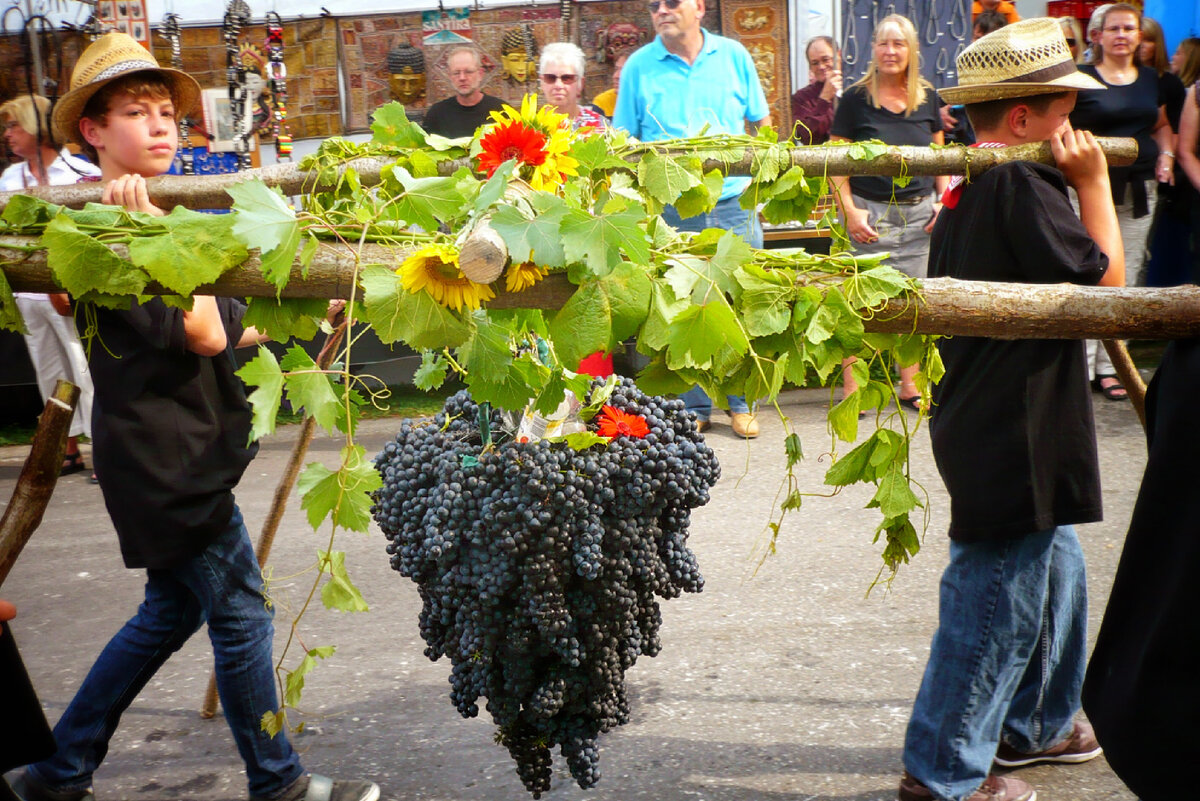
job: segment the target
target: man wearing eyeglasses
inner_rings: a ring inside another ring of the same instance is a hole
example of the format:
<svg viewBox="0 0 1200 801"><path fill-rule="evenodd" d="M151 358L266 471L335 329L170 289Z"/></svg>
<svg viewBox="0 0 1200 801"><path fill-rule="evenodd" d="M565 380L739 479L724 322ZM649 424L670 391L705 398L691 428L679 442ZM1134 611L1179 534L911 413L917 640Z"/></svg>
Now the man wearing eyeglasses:
<svg viewBox="0 0 1200 801"><path fill-rule="evenodd" d="M652 0L647 4L657 35L655 40L631 55L622 72L613 124L644 142L693 136L700 133L740 135L770 123L769 109L752 58L742 44L702 29L701 22L706 9L704 0ZM749 177L725 178L719 201L713 211L683 220L672 206L664 208L663 219L677 229L689 231L720 228L735 232L753 247L762 247L762 229L755 210L742 210L738 198L749 184ZM743 397L728 397L734 433L745 438L757 437L759 425ZM709 427L713 402L696 386L682 396L689 410L697 415L701 432Z"/></svg>
<svg viewBox="0 0 1200 801"><path fill-rule="evenodd" d="M473 136L478 127L489 121L490 112L502 110L503 102L499 99L481 92L484 73L478 50L468 46L462 46L451 51L447 60L447 67L455 92L454 96L438 102L429 107L422 124L426 132L452 138Z"/></svg>
<svg viewBox="0 0 1200 801"><path fill-rule="evenodd" d="M799 144L815 145L827 142L834 114L834 101L841 93L843 85L836 47L833 38L820 34L809 41L805 51L809 68L810 84L793 94L791 101L794 123L794 136Z"/></svg>

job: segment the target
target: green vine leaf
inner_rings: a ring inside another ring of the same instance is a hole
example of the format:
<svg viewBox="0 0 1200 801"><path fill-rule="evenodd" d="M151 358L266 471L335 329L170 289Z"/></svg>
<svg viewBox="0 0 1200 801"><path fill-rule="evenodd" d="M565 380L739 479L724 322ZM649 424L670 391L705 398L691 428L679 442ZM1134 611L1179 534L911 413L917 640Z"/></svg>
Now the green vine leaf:
<svg viewBox="0 0 1200 801"><path fill-rule="evenodd" d="M642 269L628 263L623 263L604 278L585 280L550 322L550 333L559 357L565 364L572 365L593 352L612 350L617 344L638 331L648 314L651 292L651 281Z"/></svg>
<svg viewBox="0 0 1200 801"><path fill-rule="evenodd" d="M93 293L104 295L140 295L145 288L148 278L144 272L112 252L106 245L80 230L66 213L59 213L46 227L40 241L47 251L47 259L56 280L65 290L78 299ZM129 299L121 299L127 304Z"/></svg>
<svg viewBox="0 0 1200 801"><path fill-rule="evenodd" d="M401 103L393 101L382 106L373 112L371 128L373 137L373 143L394 148L420 148L425 145L426 134L417 124L409 120Z"/></svg>
<svg viewBox="0 0 1200 801"><path fill-rule="evenodd" d="M349 612L365 612L370 610L359 589L351 581L345 566L345 553L340 551L318 551L318 565L321 570L329 574L329 578L321 588L322 601L326 608Z"/></svg>
<svg viewBox="0 0 1200 801"><path fill-rule="evenodd" d="M276 420L282 397L283 381L282 370L274 355L264 346L260 345L257 356L245 364L236 374L248 385L257 388L247 397L252 409L252 423L251 440L257 440L274 432Z"/></svg>
<svg viewBox="0 0 1200 801"><path fill-rule="evenodd" d="M305 682L305 678L317 665L317 659L326 659L332 656L336 650L336 646L324 646L308 650L298 666L293 670L286 673L283 703L285 707L297 707L300 702Z"/></svg>
<svg viewBox="0 0 1200 801"><path fill-rule="evenodd" d="M562 402L568 393L580 398L586 394L591 382L591 376L584 374L574 374L567 376L564 370L560 367L552 370L545 385L534 400L534 410L540 414L547 415L552 414Z"/></svg>
<svg viewBox="0 0 1200 801"><path fill-rule="evenodd" d="M366 318L382 341L387 344L401 339L415 349L435 349L458 346L470 336L470 329L466 322L438 303L425 291L411 293L402 287L399 276L392 270L378 265L371 265L363 269L361 280L364 292L364 304Z"/></svg>
<svg viewBox="0 0 1200 801"><path fill-rule="evenodd" d="M465 379L473 398L479 402L487 402L500 409L520 410L543 389L549 379L550 370L534 360L531 355L527 354L512 361L498 380L489 380L477 373L469 373Z"/></svg>
<svg viewBox="0 0 1200 801"><path fill-rule="evenodd" d="M248 327L253 327L276 341L285 342L293 337L309 341L315 336L319 328L319 321L325 318L328 307L328 301L318 298L257 298L250 298L242 323Z"/></svg>
<svg viewBox="0 0 1200 801"><path fill-rule="evenodd" d="M387 166L381 171L385 184L398 182L401 190L393 198L393 202L384 208L385 219L401 220L411 225L416 225L427 231L436 231L440 223L451 221L462 213L466 206L466 200L459 188L459 182L454 176L417 178L401 167Z"/></svg>
<svg viewBox="0 0 1200 801"><path fill-rule="evenodd" d="M742 289L741 304L741 316L749 335L755 337L781 333L789 327L792 316L792 305L798 294L793 276L789 270L783 269L768 271L754 264L750 263L738 267L734 273L734 278Z"/></svg>
<svg viewBox="0 0 1200 801"><path fill-rule="evenodd" d="M129 245L129 255L133 264L143 269L154 280L180 295L191 295L198 286L214 282L226 271L244 262L248 254L246 247L234 237L232 215L211 215L192 211L177 205L170 214L158 220L168 229L163 235L150 237L134 237Z"/></svg>
<svg viewBox="0 0 1200 801"><path fill-rule="evenodd" d="M4 272L0 269L0 328L27 335L28 332L18 307L10 285Z"/></svg>
<svg viewBox="0 0 1200 801"><path fill-rule="evenodd" d="M561 237L566 260L585 263L591 276L598 277L605 276L622 264L623 258L636 265L647 265L650 260L650 251L646 234L641 225L645 218L645 211L638 207L615 213L595 216L579 210L569 210L561 223Z"/></svg>
<svg viewBox="0 0 1200 801"><path fill-rule="evenodd" d="M698 184L686 190L674 201L674 205L681 218L686 219L704 213L710 212L719 200L724 184L724 176L719 170L713 169L708 172Z"/></svg>
<svg viewBox="0 0 1200 801"><path fill-rule="evenodd" d="M879 508L885 519L897 518L922 505L919 499L912 491L901 464L893 460L888 468L879 479L876 492L871 501L867 504L867 508Z"/></svg>
<svg viewBox="0 0 1200 801"><path fill-rule="evenodd" d="M18 194L10 197L5 206L0 218L12 228L18 229L39 227L48 223L63 211L63 206L52 204L31 195Z"/></svg>
<svg viewBox="0 0 1200 801"><path fill-rule="evenodd" d="M305 510L311 527L317 530L326 518L330 518L336 527L354 531L367 532L370 520L371 494L382 486L382 480L360 445L349 445L341 450L341 465L337 471L330 470L318 462L310 463L297 480L302 497L301 508Z"/></svg>
<svg viewBox="0 0 1200 801"><path fill-rule="evenodd" d="M638 162L638 181L646 193L663 205L673 204L681 194L702 184L698 159L695 166L685 165L684 160L662 155L653 150L648 150Z"/></svg>
<svg viewBox="0 0 1200 801"><path fill-rule="evenodd" d="M533 202L535 215L532 219L528 218L514 205L500 206L492 217L491 224L504 240L512 261L519 262L531 260L540 266L551 269L564 266L565 260L560 225L568 210L562 200L554 196L534 195Z"/></svg>
<svg viewBox="0 0 1200 801"><path fill-rule="evenodd" d="M457 351L457 357L460 364L470 378L489 383L503 382L506 378L513 360L509 339L508 329L494 320L489 313L479 313L474 317L471 335Z"/></svg>
<svg viewBox="0 0 1200 801"><path fill-rule="evenodd" d="M424 391L429 391L440 387L446 380L449 368L449 362L440 354L430 350L425 350L422 354L421 364L415 372L413 381L416 387Z"/></svg>
<svg viewBox="0 0 1200 801"><path fill-rule="evenodd" d="M298 345L293 345L286 353L279 365L284 374L284 385L289 403L297 410L303 409L319 425L332 435L339 428L344 431L348 428L345 409L331 376L318 371L315 361Z"/></svg>
<svg viewBox="0 0 1200 801"><path fill-rule="evenodd" d="M235 200L233 207L234 215L233 233L246 247L259 249L263 273L267 280L275 286L278 294L286 286L300 243L301 234L299 223L280 190L268 187L259 179L236 184L225 191Z"/></svg>
<svg viewBox="0 0 1200 801"><path fill-rule="evenodd" d="M569 447L576 451L582 451L587 449L596 445L607 445L612 438L601 436L595 432L587 431L569 434L562 437L550 438L550 441L563 442Z"/></svg>
<svg viewBox="0 0 1200 801"><path fill-rule="evenodd" d="M690 306L678 315L668 337L667 352L667 365L671 370L683 367L705 368L711 364L714 356L724 347L729 347L739 354L744 354L749 346L748 339L738 324L736 316L723 294L703 305Z"/></svg>

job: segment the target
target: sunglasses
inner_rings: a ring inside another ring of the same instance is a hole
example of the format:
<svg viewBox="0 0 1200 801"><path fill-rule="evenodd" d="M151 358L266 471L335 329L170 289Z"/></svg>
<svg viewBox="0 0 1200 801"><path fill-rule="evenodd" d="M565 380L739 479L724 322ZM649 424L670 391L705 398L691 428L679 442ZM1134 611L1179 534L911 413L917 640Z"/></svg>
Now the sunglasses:
<svg viewBox="0 0 1200 801"><path fill-rule="evenodd" d="M683 0L650 0L646 3L650 14L653 14L658 12L660 5L665 5L667 9L672 11L677 9L681 5Z"/></svg>
<svg viewBox="0 0 1200 801"><path fill-rule="evenodd" d="M546 73L540 75L541 80L548 84L554 84L560 80L565 85L572 85L577 81L579 76L575 74L563 74L561 75Z"/></svg>

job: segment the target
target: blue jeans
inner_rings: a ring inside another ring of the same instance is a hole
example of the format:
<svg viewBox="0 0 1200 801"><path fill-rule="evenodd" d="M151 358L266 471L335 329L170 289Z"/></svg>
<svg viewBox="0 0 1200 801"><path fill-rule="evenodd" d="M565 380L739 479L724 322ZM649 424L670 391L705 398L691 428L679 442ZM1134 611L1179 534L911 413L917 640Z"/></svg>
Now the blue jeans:
<svg viewBox="0 0 1200 801"><path fill-rule="evenodd" d="M1014 540L982 543L950 543L950 562L943 575L940 590L939 625L932 642L930 656L906 734L903 761L908 772L944 801L960 801L973 793L987 777L1001 739L1023 753L1036 753L1055 745L1071 733L1080 698L1086 662L1086 590L1084 558L1073 527L1063 526Z"/></svg>
<svg viewBox="0 0 1200 801"><path fill-rule="evenodd" d="M269 797L277 795L304 773L285 731L271 738L260 728L261 715L278 707L272 656L273 612L264 604L261 572L239 509L235 508L227 530L201 553L176 569L148 569L144 600L137 612L108 643L53 731L59 749L53 758L28 767L34 779L50 787L68 791L89 788L124 711L163 664L207 620L214 653L217 684L224 712L246 766L250 795Z"/></svg>
<svg viewBox="0 0 1200 801"><path fill-rule="evenodd" d="M738 234L752 247L761 249L763 245L763 233L757 210L746 210L741 208L737 196L719 201L711 212L683 219L673 206L665 206L662 215L664 221L678 230L694 232L699 232L708 228L718 228ZM712 412L713 402L700 387L695 386L681 395L687 410L693 412L700 420L708 420ZM744 397L729 395L727 399L731 413L748 413L750 409Z"/></svg>

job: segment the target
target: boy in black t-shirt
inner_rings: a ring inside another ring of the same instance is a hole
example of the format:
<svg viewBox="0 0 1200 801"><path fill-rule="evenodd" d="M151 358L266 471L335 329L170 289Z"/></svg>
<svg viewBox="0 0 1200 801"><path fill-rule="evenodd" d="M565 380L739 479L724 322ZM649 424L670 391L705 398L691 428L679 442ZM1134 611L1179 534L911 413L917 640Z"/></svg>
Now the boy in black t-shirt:
<svg viewBox="0 0 1200 801"><path fill-rule="evenodd" d="M241 324L243 306L230 299L196 296L189 311L171 307L156 298L126 310L95 309L95 322L103 347L93 348L91 365L96 391L92 422L101 488L128 567L146 569L145 600L124 627L110 640L54 728L57 753L28 767L12 787L23 801L90 801L91 783L123 713L166 660L207 621L221 703L245 765L251 801L376 801L380 788L367 781L336 782L306 773L284 730L273 736L261 729L262 716L277 709L271 612L263 596L261 571L232 492L258 447L249 445L250 413L231 348L263 341L258 332ZM103 202L161 217L165 213L150 202L144 176L162 174L172 162L178 143L177 118L196 108L201 89L187 73L160 68L152 55L128 35L113 32L98 39L82 53L71 76L71 89L56 105L52 119L62 141L75 141L96 155L105 183Z"/></svg>
<svg viewBox="0 0 1200 801"><path fill-rule="evenodd" d="M1029 801L1037 796L1027 782L990 773L993 763L1009 768L1042 762L1084 762L1101 752L1089 725L1077 719L1086 657L1086 585L1082 553L1072 525L1101 519L1099 472L1082 340L1003 340L954 336L938 343L947 372L935 390L931 437L935 459L951 498L950 557L940 588L939 624L906 735L900 801ZM952 183L932 235L929 275L971 280L1123 285L1124 265L1104 156L1090 133L1071 130L1068 119L1077 91L1097 85L1076 70L1060 27L1049 18L1017 22L977 41L957 58L960 86L940 91L947 103L964 103L982 147L1049 141L1059 169L1023 162L1004 164L965 184ZM1068 183L1079 193L1082 220L1074 215L1066 193Z"/></svg>

